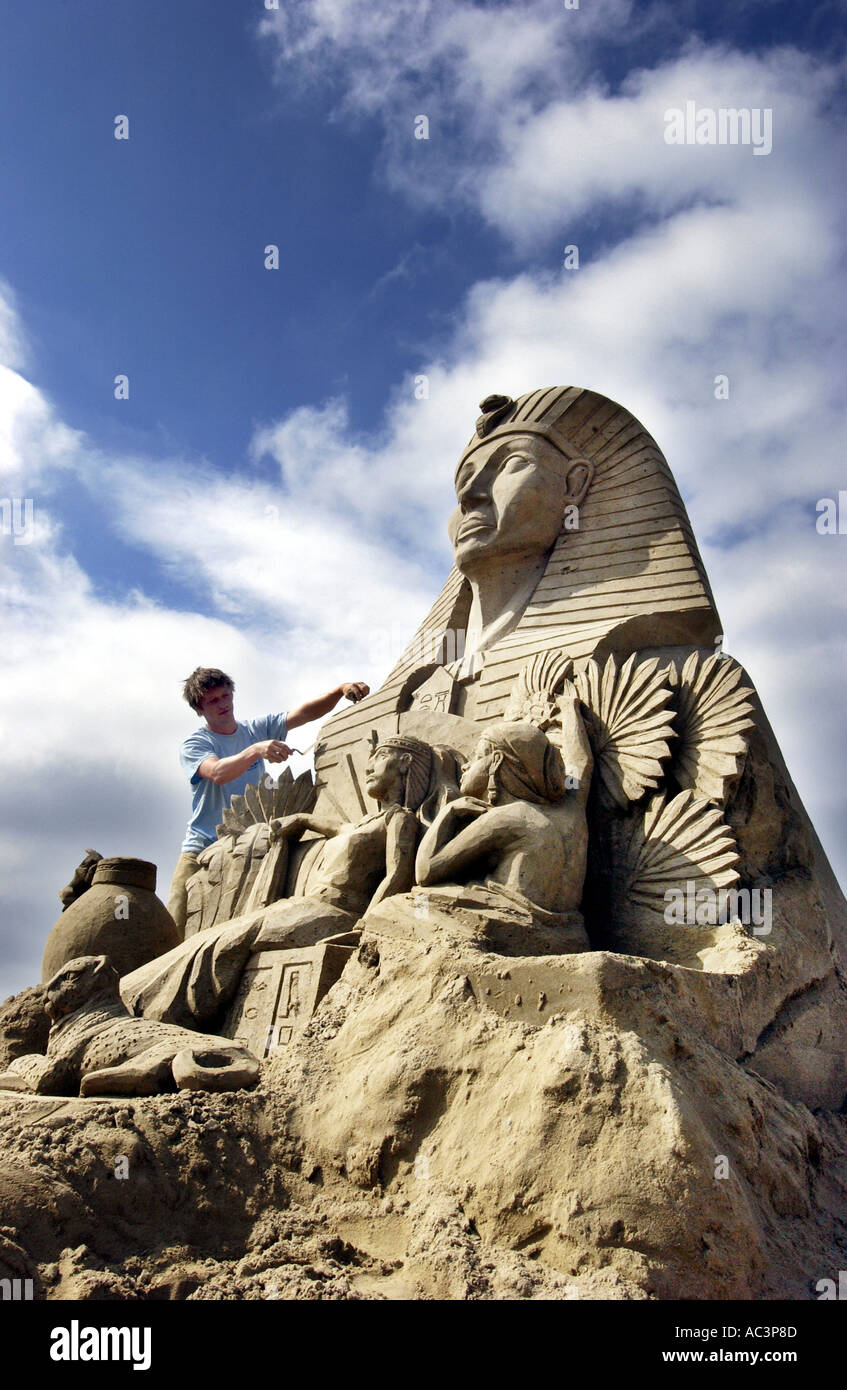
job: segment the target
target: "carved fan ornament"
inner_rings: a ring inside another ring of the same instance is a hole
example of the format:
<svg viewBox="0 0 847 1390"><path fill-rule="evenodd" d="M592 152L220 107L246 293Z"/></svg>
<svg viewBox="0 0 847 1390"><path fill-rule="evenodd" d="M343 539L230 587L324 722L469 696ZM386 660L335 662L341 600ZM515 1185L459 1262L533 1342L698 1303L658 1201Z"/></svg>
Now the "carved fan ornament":
<svg viewBox="0 0 847 1390"><path fill-rule="evenodd" d="M312 810L316 799L316 789L310 771L303 772L295 779L290 769L285 768L275 786L267 784L264 778L257 784L249 784L242 795L234 795L229 807L224 810L222 824L217 827L218 838L228 835L238 836L255 823L266 823L275 818Z"/></svg>
<svg viewBox="0 0 847 1390"><path fill-rule="evenodd" d="M666 904L666 892L691 883L695 891L706 886L715 891L734 886L740 878L735 867L739 859L732 831L724 824L720 809L687 789L669 801L664 793L652 798L644 815L622 833L619 848L620 856L613 886L613 904L616 916L623 920L632 918L634 908L644 908L663 914Z"/></svg>
<svg viewBox="0 0 847 1390"><path fill-rule="evenodd" d="M547 651L538 654L522 668L514 682L507 707L503 717L505 721L530 722L543 732L548 732L558 720L560 714L557 696L562 691L565 681L572 678L573 662L565 652Z"/></svg>
<svg viewBox="0 0 847 1390"><path fill-rule="evenodd" d="M744 736L751 725L748 689L740 685L742 669L728 659L694 652L679 674L655 658L640 661L634 653L620 667L611 655L602 668L592 659L575 679L592 748L601 800L631 815L609 824L607 833L595 825L593 833L611 834L611 858L604 875L614 918L622 924L638 919L646 910L663 916L669 891L707 888L716 894L739 883L737 842L713 800L722 799L727 783L736 776L748 742ZM565 653L541 653L520 670L504 718L529 720L555 739L561 689L573 674L573 663ZM673 757L673 774L685 789L672 797L666 790L654 794L641 812L632 805L663 782Z"/></svg>
<svg viewBox="0 0 847 1390"><path fill-rule="evenodd" d="M589 660L584 671L577 676L576 682L586 713L586 727L595 759L595 770L602 798L623 810L642 797L647 790L658 787L664 775L663 765L669 760L674 737L673 710L668 708L673 696L666 669L659 670L659 660L654 658L637 663L633 653L619 669L614 656L608 658L602 671L594 660Z"/></svg>
<svg viewBox="0 0 847 1390"><path fill-rule="evenodd" d="M748 734L754 724L750 700L753 690L741 684L743 670L733 659L716 654L705 657L694 651L687 659L679 676L676 694L678 741L675 747L672 774L680 787L693 789L699 795L724 805L733 783L741 771L748 747Z"/></svg>

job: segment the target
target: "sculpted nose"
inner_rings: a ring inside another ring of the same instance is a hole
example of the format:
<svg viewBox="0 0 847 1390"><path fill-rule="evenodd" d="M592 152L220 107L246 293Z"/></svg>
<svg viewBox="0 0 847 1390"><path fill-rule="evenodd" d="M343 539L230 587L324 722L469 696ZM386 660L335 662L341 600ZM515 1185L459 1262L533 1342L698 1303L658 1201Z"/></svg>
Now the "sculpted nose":
<svg viewBox="0 0 847 1390"><path fill-rule="evenodd" d="M490 496L489 480L486 468L480 468L467 478L462 484L457 493L457 499L461 508L465 511L478 502L488 500Z"/></svg>

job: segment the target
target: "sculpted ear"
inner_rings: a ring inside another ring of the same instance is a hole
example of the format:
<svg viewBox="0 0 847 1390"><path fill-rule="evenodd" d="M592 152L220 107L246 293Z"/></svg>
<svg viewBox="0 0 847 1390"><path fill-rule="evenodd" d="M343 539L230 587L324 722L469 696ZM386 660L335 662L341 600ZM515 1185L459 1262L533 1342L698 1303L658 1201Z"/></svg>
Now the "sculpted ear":
<svg viewBox="0 0 847 1390"><path fill-rule="evenodd" d="M566 475L566 489L565 504L578 506L585 498L595 474L595 466L593 462L585 457L571 461L568 467Z"/></svg>
<svg viewBox="0 0 847 1390"><path fill-rule="evenodd" d="M118 973L107 955L100 955L90 958L89 971L89 988L114 987L119 979Z"/></svg>

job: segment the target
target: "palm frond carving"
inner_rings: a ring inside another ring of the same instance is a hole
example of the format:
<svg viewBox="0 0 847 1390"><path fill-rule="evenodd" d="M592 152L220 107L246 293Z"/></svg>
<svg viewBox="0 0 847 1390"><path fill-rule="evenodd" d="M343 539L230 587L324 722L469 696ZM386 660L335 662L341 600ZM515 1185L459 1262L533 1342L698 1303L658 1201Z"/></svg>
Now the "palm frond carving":
<svg viewBox="0 0 847 1390"><path fill-rule="evenodd" d="M620 667L611 655L602 670L594 660L589 660L584 671L577 676L576 683L584 707L586 728L593 752L601 797L622 810L660 784L675 735L673 724L672 695L667 669L659 670L659 661L655 658L638 662L635 653Z"/></svg>
<svg viewBox="0 0 847 1390"><path fill-rule="evenodd" d="M695 651L687 659L679 676L676 696L678 741L675 746L672 773L678 785L723 805L742 769L748 746L748 735L753 726L752 689L741 684L743 670L733 659L715 654L704 657Z"/></svg>
<svg viewBox="0 0 847 1390"><path fill-rule="evenodd" d="M513 684L508 704L503 717L507 721L527 721L545 732L557 721L559 713L557 696L561 693L566 681L572 677L573 663L567 653L554 651L539 652L520 671Z"/></svg>
<svg viewBox="0 0 847 1390"><path fill-rule="evenodd" d="M275 787L262 781L259 785L248 785L244 795L233 796L229 807L224 810L222 824L217 827L218 838L228 835L237 836L254 824L268 822L272 819L295 813L312 811L315 803L316 789L310 770L305 771L295 779L290 769L285 768Z"/></svg>
<svg viewBox="0 0 847 1390"><path fill-rule="evenodd" d="M654 795L643 815L622 829L618 848L612 898L615 918L625 922L642 909L663 913L667 900L668 889L683 890L692 882L695 890L706 887L716 891L734 886L739 878L736 868L739 858L733 834L723 820L721 811L709 801L687 790L668 800L666 794Z"/></svg>

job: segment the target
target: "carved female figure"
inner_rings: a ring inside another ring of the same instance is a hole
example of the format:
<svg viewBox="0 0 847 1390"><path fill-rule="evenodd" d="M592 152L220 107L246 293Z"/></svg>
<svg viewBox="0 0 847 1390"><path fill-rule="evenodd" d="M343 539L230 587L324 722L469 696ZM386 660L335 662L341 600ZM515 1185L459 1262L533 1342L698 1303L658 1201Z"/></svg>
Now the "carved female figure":
<svg viewBox="0 0 847 1390"><path fill-rule="evenodd" d="M377 801L379 809L352 825L313 814L297 814L272 822L270 833L279 849L310 829L327 838L307 878L304 895L269 902L221 926L206 928L122 981L122 996L136 1013L198 1027L212 1020L234 993L251 952L271 947L310 946L328 937L349 931L371 902L408 890L413 883L414 855L420 824L416 813L427 800L438 761L427 743L409 736L396 736L376 745L370 755L366 777L366 792ZM273 853L267 854L268 876L284 877L284 865L273 866ZM274 887L266 879L263 891L272 893Z"/></svg>
<svg viewBox="0 0 847 1390"><path fill-rule="evenodd" d="M376 801L379 808L354 824L320 814L302 813L271 821L271 844L296 839L311 830L326 839L306 878L305 897L288 899L270 910L257 940L257 947L284 943L290 935L290 922L301 915L303 903L317 903L345 914L345 922L336 929L345 930L372 905L391 895L408 891L412 887L416 846L420 827L417 813L427 797L433 773L433 749L413 736L394 736L374 745L367 764L365 778L366 793Z"/></svg>
<svg viewBox="0 0 847 1390"><path fill-rule="evenodd" d="M579 905L584 873L584 847L578 834L571 836L558 810L567 792L565 769L561 754L541 730L527 722L503 722L487 726L479 742L475 757L462 776L460 797L446 805L425 835L416 857L416 880L424 886L447 882L466 883L470 881L497 888L544 916L574 911Z"/></svg>

